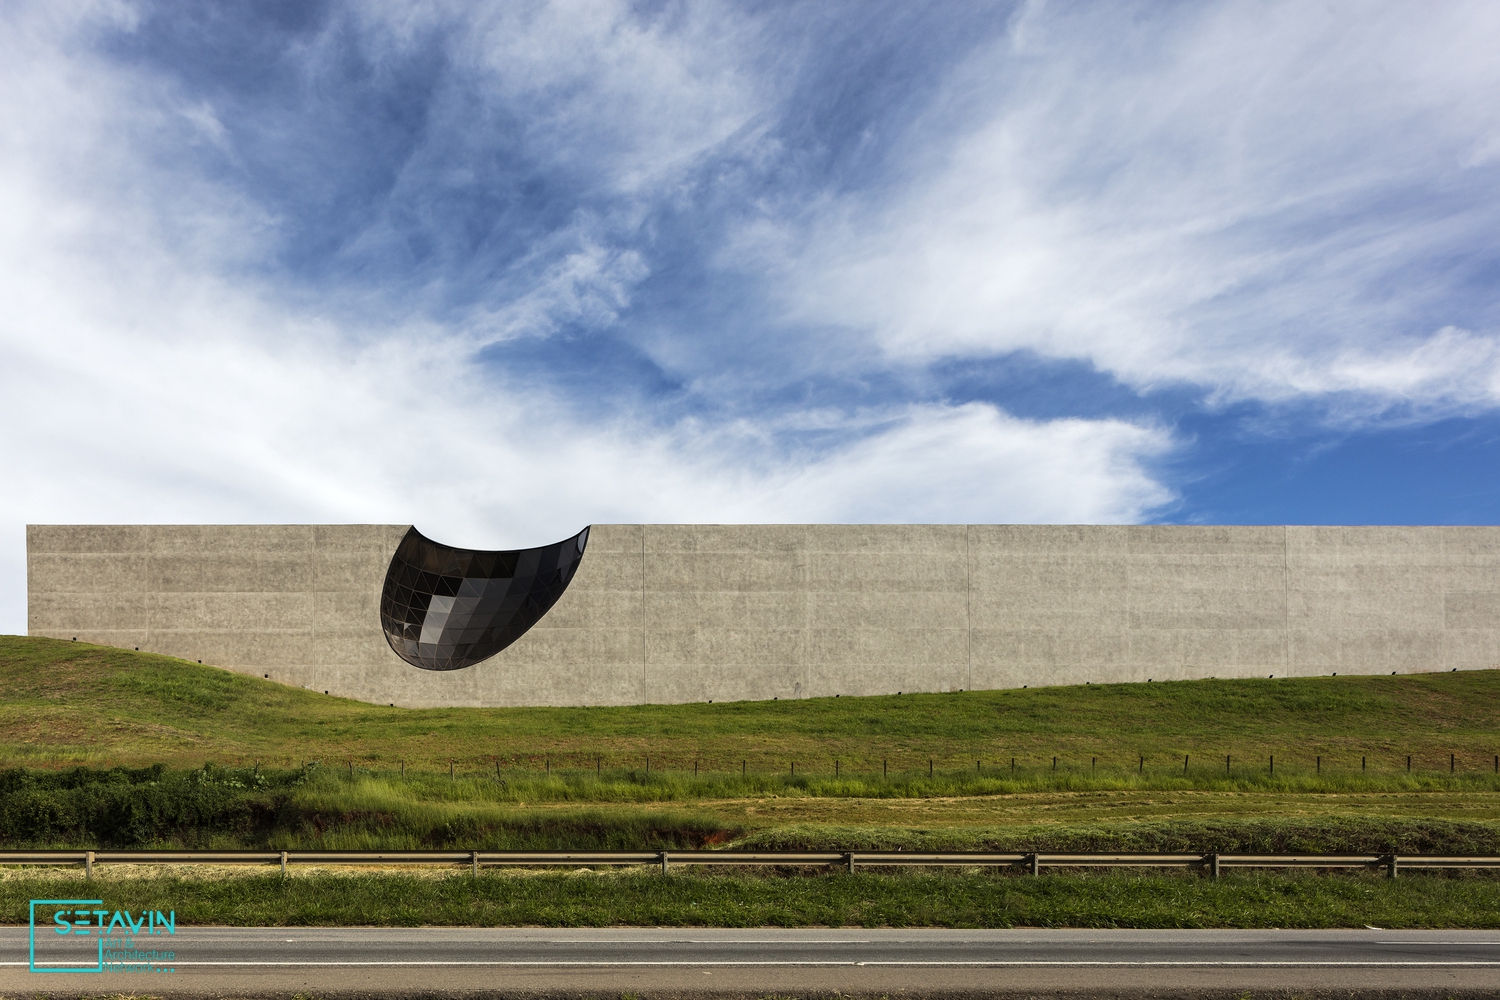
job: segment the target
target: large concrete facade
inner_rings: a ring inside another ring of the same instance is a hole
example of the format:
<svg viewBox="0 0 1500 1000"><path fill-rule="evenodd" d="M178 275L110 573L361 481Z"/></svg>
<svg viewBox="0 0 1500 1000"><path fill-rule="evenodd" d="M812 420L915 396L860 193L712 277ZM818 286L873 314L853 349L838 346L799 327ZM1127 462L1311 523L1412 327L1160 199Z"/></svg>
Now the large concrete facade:
<svg viewBox="0 0 1500 1000"><path fill-rule="evenodd" d="M1292 527L949 525L596 525L574 582L551 612L516 644L479 666L443 674L415 669L396 658L381 633L377 606L387 564L407 526L28 526L29 632L160 652L348 697L407 706L577 704L718 701L1195 678L1408 672L1500 666L1500 527Z"/></svg>

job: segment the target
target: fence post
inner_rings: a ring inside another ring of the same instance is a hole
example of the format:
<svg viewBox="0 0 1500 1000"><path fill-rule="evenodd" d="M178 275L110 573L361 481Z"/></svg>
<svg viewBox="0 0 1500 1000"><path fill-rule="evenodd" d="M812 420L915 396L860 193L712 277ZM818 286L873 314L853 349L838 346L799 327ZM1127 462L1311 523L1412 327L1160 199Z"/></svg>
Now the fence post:
<svg viewBox="0 0 1500 1000"><path fill-rule="evenodd" d="M1184 754L1184 775L1186 776L1188 772L1189 755Z"/></svg>
<svg viewBox="0 0 1500 1000"><path fill-rule="evenodd" d="M1010 765L1012 776L1014 777L1016 769L1016 758L1012 756L1011 760Z"/></svg>
<svg viewBox="0 0 1500 1000"><path fill-rule="evenodd" d="M694 768L693 772L695 777L699 776L698 775L699 769L699 762L696 758L694 761Z"/></svg>
<svg viewBox="0 0 1500 1000"><path fill-rule="evenodd" d="M546 757L544 760L545 771L548 776L550 776L550 757Z"/></svg>
<svg viewBox="0 0 1500 1000"><path fill-rule="evenodd" d="M1274 776L1274 755L1270 755L1269 758L1270 764L1269 773Z"/></svg>
<svg viewBox="0 0 1500 1000"><path fill-rule="evenodd" d="M1362 756L1361 761L1361 769L1363 774L1367 769L1367 757Z"/></svg>
<svg viewBox="0 0 1500 1000"><path fill-rule="evenodd" d="M746 779L747 771L747 762L742 759L742 780Z"/></svg>
<svg viewBox="0 0 1500 1000"><path fill-rule="evenodd" d="M1055 755L1052 759L1052 768L1053 772L1056 772L1058 759Z"/></svg>
<svg viewBox="0 0 1500 1000"><path fill-rule="evenodd" d="M1140 755L1139 764L1139 768L1138 773L1143 775L1144 771L1144 757Z"/></svg>
<svg viewBox="0 0 1500 1000"><path fill-rule="evenodd" d="M883 758L882 763L882 771L883 777L888 777L888 760Z"/></svg>
<svg viewBox="0 0 1500 1000"><path fill-rule="evenodd" d="M1316 773L1321 775L1321 756L1319 755L1316 759Z"/></svg>
<svg viewBox="0 0 1500 1000"><path fill-rule="evenodd" d="M1412 755L1407 755L1406 762L1406 769L1408 773L1411 771L1412 759Z"/></svg>
<svg viewBox="0 0 1500 1000"><path fill-rule="evenodd" d="M1456 766L1456 754L1450 754L1450 773L1454 773Z"/></svg>
<svg viewBox="0 0 1500 1000"><path fill-rule="evenodd" d="M450 757L450 780L454 779L454 760Z"/></svg>
<svg viewBox="0 0 1500 1000"><path fill-rule="evenodd" d="M933 761L930 757L929 762L929 778L933 778Z"/></svg>
<svg viewBox="0 0 1500 1000"><path fill-rule="evenodd" d="M1226 776L1230 776L1231 770L1231 756L1226 754Z"/></svg>

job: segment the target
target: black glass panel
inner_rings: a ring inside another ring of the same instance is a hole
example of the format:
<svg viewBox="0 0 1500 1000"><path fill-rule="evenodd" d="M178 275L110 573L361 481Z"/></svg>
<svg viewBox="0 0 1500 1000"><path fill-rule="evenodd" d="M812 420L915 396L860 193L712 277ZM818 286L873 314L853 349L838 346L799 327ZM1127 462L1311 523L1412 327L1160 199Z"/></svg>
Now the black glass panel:
<svg viewBox="0 0 1500 1000"><path fill-rule="evenodd" d="M383 630L392 649L407 663L427 670L459 670L487 659L513 643L546 614L560 597L575 574L587 542L588 528L561 542L530 549L490 552L459 549L433 542L412 527L400 543L392 559L383 588L380 611Z"/></svg>

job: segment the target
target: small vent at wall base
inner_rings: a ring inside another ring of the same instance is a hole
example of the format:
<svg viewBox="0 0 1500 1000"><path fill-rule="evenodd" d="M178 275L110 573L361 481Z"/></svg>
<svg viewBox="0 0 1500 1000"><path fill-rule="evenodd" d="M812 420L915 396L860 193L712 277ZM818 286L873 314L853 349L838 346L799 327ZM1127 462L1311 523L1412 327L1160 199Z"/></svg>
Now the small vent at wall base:
<svg viewBox="0 0 1500 1000"><path fill-rule="evenodd" d="M474 665L498 653L516 641L549 611L562 595L577 570L587 542L589 528L564 541L540 547L508 551L477 551L450 547L428 539L412 527L400 543L392 559L383 588L380 609L382 626L391 648L407 663L427 670L455 670Z"/></svg>

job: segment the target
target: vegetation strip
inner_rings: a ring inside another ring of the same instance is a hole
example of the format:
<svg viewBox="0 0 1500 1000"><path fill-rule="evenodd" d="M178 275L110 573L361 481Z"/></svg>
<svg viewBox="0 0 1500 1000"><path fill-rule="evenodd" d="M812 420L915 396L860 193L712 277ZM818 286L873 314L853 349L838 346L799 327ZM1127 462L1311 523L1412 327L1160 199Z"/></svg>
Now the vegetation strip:
<svg viewBox="0 0 1500 1000"><path fill-rule="evenodd" d="M1392 881L1372 874L1332 875L1231 873L1216 881L1193 874L1096 873L1037 878L1006 872L828 873L803 877L725 872L623 872L485 871L479 874L302 872L291 875L247 872L238 876L96 875L87 890L112 908L175 910L179 925L343 926L687 926L1184 927L1411 927L1500 928L1500 877L1421 874ZM70 898L86 884L81 872L11 872L0 875L0 922L25 924L29 898Z"/></svg>
<svg viewBox="0 0 1500 1000"><path fill-rule="evenodd" d="M1019 867L1038 875L1040 868L1207 867L1216 879L1223 868L1382 868L1393 879L1401 867L1424 869L1500 869L1500 854L1478 855L1230 854L1104 853L888 852L746 851L555 851L497 852L372 851L254 852L91 851L0 851L0 865L83 865L91 876L96 864L136 864L179 866L241 864L279 864L284 873L291 864L354 865L468 865L476 873L483 867L571 867L657 864L665 875L672 866L841 866L851 873L858 867Z"/></svg>
<svg viewBox="0 0 1500 1000"><path fill-rule="evenodd" d="M1252 792L1144 791L1125 813L1114 793L1069 791L969 797L830 800L788 789L736 800L590 802L593 778L523 784L520 793L541 801L512 798L516 786L359 774L314 768L287 772L210 767L177 772L157 765L141 768L0 771L0 847L12 849L332 850L600 850L671 851L717 847L759 851L801 851L1223 853L1500 854L1500 794L1480 790L1365 793L1310 793L1288 800L1303 816L1256 815L1264 799ZM1307 807L1350 810L1367 800L1384 815L1306 815ZM650 795L652 787L641 774L635 787L624 777L602 789ZM1475 820L1389 815L1398 808L1476 816ZM1145 800L1157 800L1164 819L1131 820ZM818 820L852 814L879 821L845 825ZM1018 814L1052 821L1004 823L1005 816ZM1170 812L1190 809L1199 814L1177 820ZM1228 807L1247 811L1214 816Z"/></svg>

